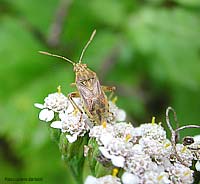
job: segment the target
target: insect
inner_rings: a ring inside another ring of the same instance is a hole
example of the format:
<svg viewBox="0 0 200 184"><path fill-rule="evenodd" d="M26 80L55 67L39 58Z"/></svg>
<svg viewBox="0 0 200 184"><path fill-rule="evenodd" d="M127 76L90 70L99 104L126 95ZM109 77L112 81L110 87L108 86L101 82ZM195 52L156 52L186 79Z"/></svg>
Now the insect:
<svg viewBox="0 0 200 184"><path fill-rule="evenodd" d="M60 58L65 60L72 64L74 68L75 76L75 83L72 83L72 86L76 86L77 89L78 90L69 94L68 95L69 100L73 106L75 110L77 110L81 113L81 117L82 119L83 112L75 102L72 98L78 98L80 97L83 104L83 108L85 112L91 121L99 125L102 124L106 125L107 119L110 116L111 112L109 112L109 105L107 97L105 93L106 92L113 92L115 89L115 87L107 86L101 86L98 78L95 72L88 68L86 64L82 63L82 59L85 52L87 48L93 39L96 32L96 30L94 30L88 41L83 49L78 62L76 63L65 57L59 55L53 54L47 52L39 51L42 54Z"/></svg>
<svg viewBox="0 0 200 184"><path fill-rule="evenodd" d="M178 126L175 130L173 129L169 120L169 112L172 111L173 113L175 122L177 123L177 118L175 110L171 107L168 107L166 111L166 121L169 129L171 133L171 137L172 149L173 152L172 157L174 157L181 163L186 166L188 165L184 162L184 161L179 155L176 149L176 143L178 142L179 136L179 132L184 129L191 128L200 128L200 126L198 125L187 125L179 127ZM200 146L199 148L199 143L194 144L195 142L193 138L188 136L183 139L183 145L185 146L193 152L193 154L199 154ZM198 157L197 155L196 157Z"/></svg>

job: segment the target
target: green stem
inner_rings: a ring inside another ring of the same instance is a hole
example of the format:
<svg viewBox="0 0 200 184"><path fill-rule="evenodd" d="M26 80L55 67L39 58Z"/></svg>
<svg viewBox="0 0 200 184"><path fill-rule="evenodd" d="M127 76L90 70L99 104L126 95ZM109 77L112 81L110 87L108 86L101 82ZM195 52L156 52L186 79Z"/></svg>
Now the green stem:
<svg viewBox="0 0 200 184"><path fill-rule="evenodd" d="M83 182L83 172L84 162L85 158L83 154L84 154L84 145L87 145L88 140L88 136L80 137L73 143L69 143L66 138L65 134L61 134L60 141L60 145L59 143L61 153L66 164L70 169L71 172L77 184L82 184Z"/></svg>

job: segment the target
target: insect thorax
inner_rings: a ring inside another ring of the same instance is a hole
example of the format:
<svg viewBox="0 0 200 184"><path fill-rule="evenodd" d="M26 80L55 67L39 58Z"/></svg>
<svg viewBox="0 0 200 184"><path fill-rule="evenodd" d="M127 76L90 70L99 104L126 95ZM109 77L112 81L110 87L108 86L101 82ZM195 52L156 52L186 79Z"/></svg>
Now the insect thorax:
<svg viewBox="0 0 200 184"><path fill-rule="evenodd" d="M79 84L84 86L89 87L93 84L94 80L98 80L98 79L95 72L94 72L88 68L87 69L87 65L85 64L81 64L79 63L74 66L74 70L76 75L76 81L75 81L77 85L77 88Z"/></svg>

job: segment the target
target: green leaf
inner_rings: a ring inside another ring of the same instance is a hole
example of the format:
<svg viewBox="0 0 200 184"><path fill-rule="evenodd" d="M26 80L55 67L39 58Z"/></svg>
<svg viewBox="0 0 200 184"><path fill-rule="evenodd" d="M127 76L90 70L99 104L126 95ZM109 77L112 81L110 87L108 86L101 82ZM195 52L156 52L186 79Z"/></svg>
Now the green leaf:
<svg viewBox="0 0 200 184"><path fill-rule="evenodd" d="M93 176L97 175L95 173L95 169L97 162L97 157L99 153L98 144L94 138L90 138L88 142L89 151L88 152L88 160L90 168L92 175L95 175Z"/></svg>
<svg viewBox="0 0 200 184"><path fill-rule="evenodd" d="M106 175L110 175L112 173L112 169L108 167L104 167L100 162L97 162L95 167L95 171L96 175L97 178L102 177Z"/></svg>
<svg viewBox="0 0 200 184"><path fill-rule="evenodd" d="M166 9L159 9L147 8L141 10L137 15L133 14L129 20L127 29L129 38L132 43L133 47L146 58L144 65L145 68L148 67L149 74L155 81L159 82L170 82L171 84L184 86L193 90L197 90L200 86L200 75L199 71L200 65L199 61L200 57L199 53L200 41L199 36L200 38L200 27L198 26L200 23L200 19L199 14L181 9L168 10Z"/></svg>
<svg viewBox="0 0 200 184"><path fill-rule="evenodd" d="M78 138L74 143L70 143L67 141L66 134L62 133L60 139L60 149L64 162L65 160L66 165L68 165L71 171L71 172L76 180L76 181L78 184L82 184L83 182L83 177L84 159L85 161L84 154L84 145L87 145L88 138L86 135L83 137L78 137Z"/></svg>
<svg viewBox="0 0 200 184"><path fill-rule="evenodd" d="M97 0L94 0L90 1L89 5L91 8L92 13L95 18L100 21L111 26L121 26L121 24L125 18L126 17L126 13L124 3L120 2L122 1L107 0L103 0L99 1Z"/></svg>
<svg viewBox="0 0 200 184"><path fill-rule="evenodd" d="M200 1L198 0L175 0L176 2L181 4L184 5L194 7L200 7Z"/></svg>

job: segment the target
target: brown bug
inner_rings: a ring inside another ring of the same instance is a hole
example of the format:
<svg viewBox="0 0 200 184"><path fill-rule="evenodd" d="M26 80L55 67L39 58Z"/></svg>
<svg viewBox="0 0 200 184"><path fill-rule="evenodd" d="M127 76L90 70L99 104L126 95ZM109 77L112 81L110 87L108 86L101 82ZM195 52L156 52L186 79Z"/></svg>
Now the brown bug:
<svg viewBox="0 0 200 184"><path fill-rule="evenodd" d="M106 126L107 119L110 115L109 109L109 105L107 97L104 92L113 92L115 89L115 87L103 86L101 86L98 78L95 72L94 72L88 68L86 64L82 63L82 59L85 51L93 39L94 36L96 32L96 30L94 30L89 40L83 49L78 63L76 63L65 57L54 54L49 53L47 52L39 51L40 53L60 58L65 60L71 63L74 67L74 71L76 76L75 79L75 83L72 83L72 86L76 86L77 90L76 92L71 92L73 93L68 94L68 97L73 106L75 110L78 110L81 114L81 119L83 113L81 109L75 102L73 99L74 98L80 97L82 101L83 105L83 108L85 112L88 116L91 121L96 123L97 124L105 124Z"/></svg>
<svg viewBox="0 0 200 184"><path fill-rule="evenodd" d="M191 128L200 128L200 126L198 125L186 125L181 127L177 127L175 130L173 129L169 120L169 112L172 111L173 113L175 122L177 123L177 118L175 110L171 107L168 107L166 111L166 121L169 129L171 133L171 137L172 147L173 154L172 156L176 158L179 162L186 166L188 165L184 162L184 161L179 155L177 152L176 147L177 141L178 143L179 136L179 132L184 129ZM183 143L184 146L187 146L187 148L191 150L192 150L192 146L188 146L188 145L193 145L194 141L191 137L185 137ZM194 150L193 148L193 151L198 151L199 148L197 147L196 146Z"/></svg>

